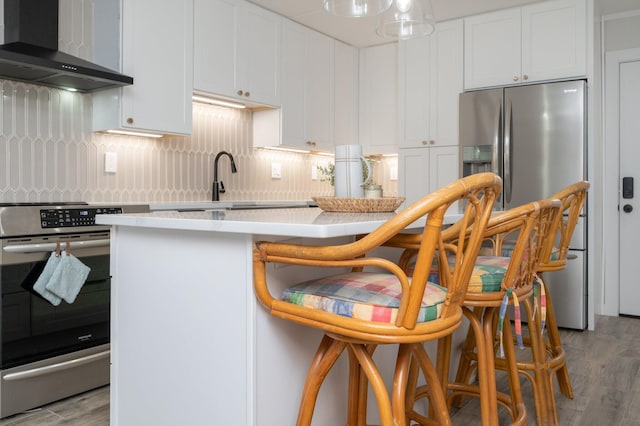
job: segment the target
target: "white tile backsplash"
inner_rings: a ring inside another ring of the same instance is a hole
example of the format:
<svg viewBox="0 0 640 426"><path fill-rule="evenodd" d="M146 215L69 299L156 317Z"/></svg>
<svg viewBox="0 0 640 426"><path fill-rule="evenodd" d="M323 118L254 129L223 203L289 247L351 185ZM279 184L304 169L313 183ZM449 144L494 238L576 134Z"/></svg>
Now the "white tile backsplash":
<svg viewBox="0 0 640 426"><path fill-rule="evenodd" d="M0 79L2 99L0 103L0 202L74 201L107 202L161 202L210 200L213 177L213 159L219 151L226 150L234 156L238 169L238 174L231 174L228 159L224 157L219 161L219 179L224 182L227 191L220 199L247 200L298 200L334 194L329 183L311 180L311 166L326 163L328 157L254 149L252 145L252 111L235 110L194 103L193 136L169 138L162 140L91 133L92 96ZM60 0L60 24L59 43L61 51L92 61L92 39L93 0ZM375 166L375 177L384 186L385 195L397 195L397 181L389 181L389 169L397 165L397 157L381 159ZM104 173L104 152L116 152L118 160L118 173ZM282 163L282 179L271 179L271 162Z"/></svg>
<svg viewBox="0 0 640 426"><path fill-rule="evenodd" d="M219 180L223 181L227 190L222 199L307 200L316 195L332 195L332 188L326 183L311 180L311 166L326 163L328 157L254 149L252 145L251 112L194 104L193 136L158 139L89 133L91 96L9 81L2 81L2 129L0 140L0 201L7 202L84 200L94 202L206 201L210 199L213 176L213 159L219 151L226 150L234 156L238 169L238 174L232 174L226 156L219 160ZM388 171L397 161L393 158L375 163L375 176L384 176L385 195L396 194L395 182L388 181ZM104 152L116 152L118 160L118 173L104 173ZM271 179L271 162L282 164L282 179Z"/></svg>

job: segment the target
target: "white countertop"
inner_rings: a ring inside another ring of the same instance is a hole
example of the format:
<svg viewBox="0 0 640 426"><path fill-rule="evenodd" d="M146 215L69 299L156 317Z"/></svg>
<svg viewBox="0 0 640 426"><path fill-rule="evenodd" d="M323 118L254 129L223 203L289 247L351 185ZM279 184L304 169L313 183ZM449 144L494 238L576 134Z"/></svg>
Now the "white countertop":
<svg viewBox="0 0 640 426"><path fill-rule="evenodd" d="M395 213L346 213L324 212L318 208L286 208L281 209L219 210L195 211L158 211L149 213L108 215L98 215L95 221L99 224L168 229L267 235L323 238L350 235L370 232L395 215Z"/></svg>
<svg viewBox="0 0 640 426"><path fill-rule="evenodd" d="M280 236L322 238L344 236L371 232L396 214L394 213L348 213L324 212L318 208L285 208L281 209L219 210L193 211L159 211L148 213L108 215L98 215L95 221L99 224L122 226L214 232L235 233ZM424 225L424 219L413 224L409 229L418 229ZM458 219L459 215L447 215L447 222L452 223Z"/></svg>

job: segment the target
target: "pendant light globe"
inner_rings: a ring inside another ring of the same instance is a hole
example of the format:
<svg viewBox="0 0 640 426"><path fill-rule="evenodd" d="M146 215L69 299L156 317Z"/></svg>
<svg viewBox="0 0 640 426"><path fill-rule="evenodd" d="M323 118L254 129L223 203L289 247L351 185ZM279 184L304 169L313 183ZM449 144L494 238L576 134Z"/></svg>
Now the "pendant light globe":
<svg viewBox="0 0 640 426"><path fill-rule="evenodd" d="M430 0L394 0L390 8L378 16L376 26L376 32L380 37L392 38L402 40L420 37L425 37L431 34L435 29L435 21Z"/></svg>
<svg viewBox="0 0 640 426"><path fill-rule="evenodd" d="M374 16L386 11L390 6L393 0L323 0L323 6L324 10L335 15L345 17L365 17Z"/></svg>

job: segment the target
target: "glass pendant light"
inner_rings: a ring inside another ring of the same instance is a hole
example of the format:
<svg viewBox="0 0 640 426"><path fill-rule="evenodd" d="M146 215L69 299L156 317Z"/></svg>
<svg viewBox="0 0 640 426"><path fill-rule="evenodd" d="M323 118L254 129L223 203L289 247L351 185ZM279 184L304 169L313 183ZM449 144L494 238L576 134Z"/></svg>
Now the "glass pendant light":
<svg viewBox="0 0 640 426"><path fill-rule="evenodd" d="M342 17L364 17L377 15L383 12L389 8L393 0L323 0L323 6L326 11Z"/></svg>
<svg viewBox="0 0 640 426"><path fill-rule="evenodd" d="M376 33L381 36L403 40L412 38L429 36L435 29L435 22L430 0L394 0L390 8L383 13L378 15L376 29Z"/></svg>

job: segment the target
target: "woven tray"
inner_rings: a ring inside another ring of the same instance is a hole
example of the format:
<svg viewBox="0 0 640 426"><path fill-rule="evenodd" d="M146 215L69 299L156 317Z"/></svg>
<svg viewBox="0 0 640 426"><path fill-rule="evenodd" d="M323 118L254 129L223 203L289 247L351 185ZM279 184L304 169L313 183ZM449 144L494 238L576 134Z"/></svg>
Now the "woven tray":
<svg viewBox="0 0 640 426"><path fill-rule="evenodd" d="M348 198L326 197L311 197L323 211L336 212L357 212L361 213L376 212L393 212L400 206L405 199L404 197L361 198Z"/></svg>

